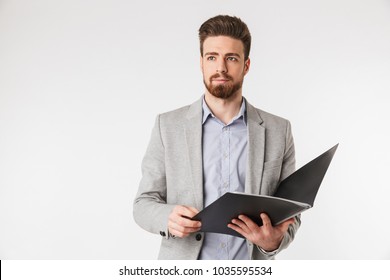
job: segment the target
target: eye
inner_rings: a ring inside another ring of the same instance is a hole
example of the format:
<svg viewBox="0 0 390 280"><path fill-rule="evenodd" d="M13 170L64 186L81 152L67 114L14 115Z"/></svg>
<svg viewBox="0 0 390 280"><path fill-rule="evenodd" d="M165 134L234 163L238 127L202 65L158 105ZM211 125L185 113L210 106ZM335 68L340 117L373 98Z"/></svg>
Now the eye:
<svg viewBox="0 0 390 280"><path fill-rule="evenodd" d="M207 60L212 61L214 61L216 59L215 56L209 56L208 55Z"/></svg>
<svg viewBox="0 0 390 280"><path fill-rule="evenodd" d="M227 60L230 61L238 61L236 57L227 57Z"/></svg>

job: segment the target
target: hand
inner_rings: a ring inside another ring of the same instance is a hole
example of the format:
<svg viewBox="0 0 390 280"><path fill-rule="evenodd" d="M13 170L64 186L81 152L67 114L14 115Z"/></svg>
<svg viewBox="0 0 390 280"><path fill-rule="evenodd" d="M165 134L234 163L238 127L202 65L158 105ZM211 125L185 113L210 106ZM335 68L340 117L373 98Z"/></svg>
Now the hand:
<svg viewBox="0 0 390 280"><path fill-rule="evenodd" d="M172 211L169 216L168 227L169 233L175 236L180 237L186 237L191 233L199 231L202 223L198 221L194 221L190 219L200 211L192 207L177 205Z"/></svg>
<svg viewBox="0 0 390 280"><path fill-rule="evenodd" d="M267 214L261 212L260 217L262 219L263 225L259 227L256 223L254 223L251 219L244 215L239 215L237 219L233 219L232 223L228 224L228 227L236 231L242 235L248 240L257 245L266 251L272 251L278 248L290 224L294 224L294 218L291 218L278 225L274 227L271 222Z"/></svg>

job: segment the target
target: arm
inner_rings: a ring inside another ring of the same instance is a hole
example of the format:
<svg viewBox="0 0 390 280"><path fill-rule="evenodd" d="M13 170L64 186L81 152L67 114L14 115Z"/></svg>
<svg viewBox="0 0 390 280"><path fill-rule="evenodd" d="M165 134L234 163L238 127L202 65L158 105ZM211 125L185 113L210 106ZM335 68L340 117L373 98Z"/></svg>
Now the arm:
<svg viewBox="0 0 390 280"><path fill-rule="evenodd" d="M170 234L185 238L190 232L198 231L200 227L199 222L188 219L197 214L198 210L191 207L167 204L167 185L165 165L165 149L161 135L160 120L160 116L157 116L148 147L142 162L142 178L140 182L139 189L133 204L133 215L136 222L139 226L148 231L153 233L160 234L168 238L168 228Z"/></svg>
<svg viewBox="0 0 390 280"><path fill-rule="evenodd" d="M166 179L164 159L164 148L160 132L160 116L157 116L152 132L151 138L142 162L142 176L137 194L133 204L133 215L134 219L139 226L148 231L157 234L162 232L168 237L166 230L168 217L174 206L166 203L167 190L166 187Z"/></svg>

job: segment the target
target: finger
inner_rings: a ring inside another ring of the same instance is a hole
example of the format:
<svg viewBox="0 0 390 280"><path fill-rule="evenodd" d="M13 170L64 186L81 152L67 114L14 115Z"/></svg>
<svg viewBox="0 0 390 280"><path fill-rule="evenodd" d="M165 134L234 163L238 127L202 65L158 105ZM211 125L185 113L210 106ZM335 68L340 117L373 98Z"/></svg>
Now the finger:
<svg viewBox="0 0 390 280"><path fill-rule="evenodd" d="M193 207L188 207L188 209L192 212L191 216L192 214L191 218L200 212L199 211L199 210Z"/></svg>
<svg viewBox="0 0 390 280"><path fill-rule="evenodd" d="M260 217L262 220L263 226L266 228L272 227L272 223L267 214L263 213L262 214L261 212Z"/></svg>
<svg viewBox="0 0 390 280"><path fill-rule="evenodd" d="M201 222L199 221L195 221L190 219L194 214L198 210L192 207L188 207L179 205L173 209L171 214L169 217L170 220L175 223L181 226L186 227L194 227L196 228L201 226Z"/></svg>
<svg viewBox="0 0 390 280"><path fill-rule="evenodd" d="M198 227L202 224L198 221L192 221L191 218L200 212L196 208L179 205L173 209L172 214L177 217L173 219L183 226Z"/></svg>
<svg viewBox="0 0 390 280"><path fill-rule="evenodd" d="M191 218L196 215L196 214L200 212L195 208L193 207L181 206L183 205L179 205L174 208L174 212L180 215L180 216L184 216L190 218Z"/></svg>
<svg viewBox="0 0 390 280"><path fill-rule="evenodd" d="M173 229L182 233L190 233L195 232L200 230L200 227L186 227L179 224L175 222L170 220L168 223L168 229Z"/></svg>
<svg viewBox="0 0 390 280"><path fill-rule="evenodd" d="M189 228L198 228L198 230L201 226L201 222L199 221L190 220L190 219L180 216L175 216L171 218L170 221L182 227Z"/></svg>
<svg viewBox="0 0 390 280"><path fill-rule="evenodd" d="M179 221L175 220L169 220L168 222L168 226L172 227L178 230L185 231L185 229L191 229L200 230L201 226L200 228L199 224L191 225L186 225L188 224L185 220L184 222L180 220ZM188 222L193 222L197 223L199 222L189 220L191 221Z"/></svg>
<svg viewBox="0 0 390 280"><path fill-rule="evenodd" d="M295 218L293 217L289 219L282 223L283 225L285 223L289 225L294 223L295 222Z"/></svg>
<svg viewBox="0 0 390 280"><path fill-rule="evenodd" d="M259 228L257 224L253 222L250 218L244 215L239 215L239 217L238 218L243 221L248 228L249 230L254 231L258 230L258 228Z"/></svg>
<svg viewBox="0 0 390 280"><path fill-rule="evenodd" d="M169 227L169 232L176 237L182 238L187 236L190 234L188 233L182 232L178 230L170 228Z"/></svg>
<svg viewBox="0 0 390 280"><path fill-rule="evenodd" d="M288 230L289 226L295 222L295 219L293 218L291 218L287 220L277 226L278 229L280 230L284 233Z"/></svg>
<svg viewBox="0 0 390 280"><path fill-rule="evenodd" d="M237 227L241 228L243 231L248 232L250 231L246 224L241 220L237 218L238 219L233 219L231 220L231 224L232 224Z"/></svg>
<svg viewBox="0 0 390 280"><path fill-rule="evenodd" d="M228 223L228 227L233 230L237 232L246 238L248 238L248 236L246 232L240 227L234 224L230 223L229 225Z"/></svg>
<svg viewBox="0 0 390 280"><path fill-rule="evenodd" d="M173 228L169 227L168 226L168 230L170 234L176 237L179 237L180 238L184 236L184 233L181 232Z"/></svg>

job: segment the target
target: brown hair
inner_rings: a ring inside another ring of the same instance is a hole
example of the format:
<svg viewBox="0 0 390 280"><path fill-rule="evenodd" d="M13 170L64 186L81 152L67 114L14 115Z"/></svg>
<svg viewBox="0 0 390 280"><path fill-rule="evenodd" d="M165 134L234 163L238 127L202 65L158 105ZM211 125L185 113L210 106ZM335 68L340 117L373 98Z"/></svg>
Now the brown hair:
<svg viewBox="0 0 390 280"><path fill-rule="evenodd" d="M251 36L248 28L246 24L239 18L226 15L219 15L209 19L200 26L199 30L200 52L203 57L203 44L206 38L213 36L227 36L236 39L240 40L244 46L244 50L245 60L247 60L249 56L251 43Z"/></svg>

